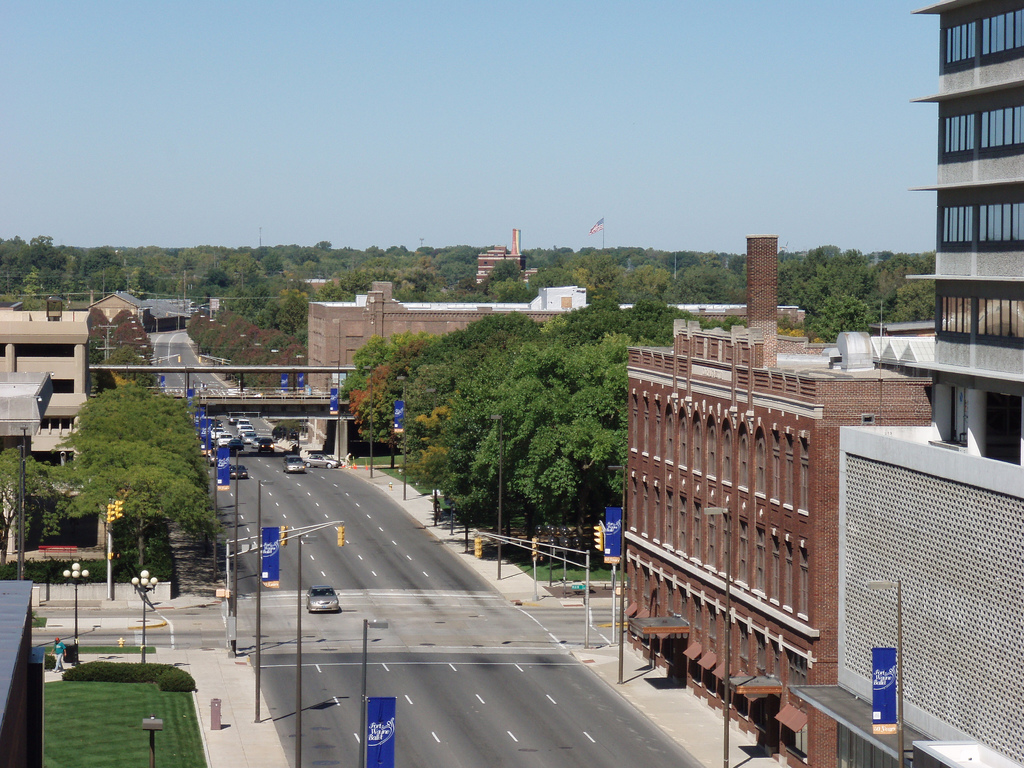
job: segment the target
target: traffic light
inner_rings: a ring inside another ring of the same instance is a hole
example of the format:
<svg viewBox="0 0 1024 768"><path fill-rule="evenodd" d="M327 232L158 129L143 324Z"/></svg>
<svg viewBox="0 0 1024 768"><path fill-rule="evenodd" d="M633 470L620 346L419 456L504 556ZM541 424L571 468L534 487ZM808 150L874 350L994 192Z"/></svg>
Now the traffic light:
<svg viewBox="0 0 1024 768"><path fill-rule="evenodd" d="M123 513L124 501L120 499L114 500L114 520L119 519L123 517Z"/></svg>
<svg viewBox="0 0 1024 768"><path fill-rule="evenodd" d="M113 503L108 503L106 510L106 522L109 524L114 521L114 507Z"/></svg>
<svg viewBox="0 0 1024 768"><path fill-rule="evenodd" d="M474 551L475 557L482 560L483 554L483 541L482 537L475 537Z"/></svg>
<svg viewBox="0 0 1024 768"><path fill-rule="evenodd" d="M280 539L280 547L286 547L288 542L287 533L288 529L287 525L280 526L280 531L279 535Z"/></svg>
<svg viewBox="0 0 1024 768"><path fill-rule="evenodd" d="M603 524L598 524L594 526L594 542L597 549L603 553L605 548L605 533Z"/></svg>
<svg viewBox="0 0 1024 768"><path fill-rule="evenodd" d="M337 527L337 543L340 548L345 545L345 525L341 525Z"/></svg>
<svg viewBox="0 0 1024 768"><path fill-rule="evenodd" d="M532 557L534 561L539 560L539 540L536 536L532 538Z"/></svg>

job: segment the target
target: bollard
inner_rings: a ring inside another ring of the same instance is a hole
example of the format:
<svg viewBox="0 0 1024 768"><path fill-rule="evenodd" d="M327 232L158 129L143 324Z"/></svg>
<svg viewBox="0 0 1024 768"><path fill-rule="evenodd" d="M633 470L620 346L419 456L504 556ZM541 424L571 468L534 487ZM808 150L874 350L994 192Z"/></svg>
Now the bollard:
<svg viewBox="0 0 1024 768"><path fill-rule="evenodd" d="M221 730L221 699L217 698L211 699L211 730L217 731Z"/></svg>

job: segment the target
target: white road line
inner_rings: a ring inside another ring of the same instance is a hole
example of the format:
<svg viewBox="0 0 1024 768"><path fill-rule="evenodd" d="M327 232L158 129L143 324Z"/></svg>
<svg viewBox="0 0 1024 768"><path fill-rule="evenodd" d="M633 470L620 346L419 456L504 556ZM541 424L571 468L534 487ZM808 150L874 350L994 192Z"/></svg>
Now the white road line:
<svg viewBox="0 0 1024 768"><path fill-rule="evenodd" d="M397 543L393 540L392 539L391 543L396 546L397 546Z"/></svg>
<svg viewBox="0 0 1024 768"><path fill-rule="evenodd" d="M557 703L551 696L546 694L546 696L551 702L553 704L557 705Z"/></svg>
<svg viewBox="0 0 1024 768"><path fill-rule="evenodd" d="M371 574L375 577L378 575L374 572L376 571L371 570Z"/></svg>
<svg viewBox="0 0 1024 768"><path fill-rule="evenodd" d="M382 663L382 667L385 671L390 672L390 670L386 664Z"/></svg>
<svg viewBox="0 0 1024 768"><path fill-rule="evenodd" d="M412 705L413 705L413 703L409 696L406 694L404 696L409 704Z"/></svg>
<svg viewBox="0 0 1024 768"><path fill-rule="evenodd" d="M436 733L432 731L431 734L437 743L440 743L440 740Z"/></svg>
<svg viewBox="0 0 1024 768"><path fill-rule="evenodd" d="M429 574L427 572L423 571L422 570L423 575L428 578L429 578Z"/></svg>
<svg viewBox="0 0 1024 768"><path fill-rule="evenodd" d="M407 559L410 561L412 561L412 559L410 555L406 554Z"/></svg>
<svg viewBox="0 0 1024 768"><path fill-rule="evenodd" d="M357 556L359 560L363 560L362 556L357 554Z"/></svg>
<svg viewBox="0 0 1024 768"><path fill-rule="evenodd" d="M517 744L518 742L518 740L511 731L507 731L507 733Z"/></svg>
<svg viewBox="0 0 1024 768"><path fill-rule="evenodd" d="M585 731L584 730L584 735L589 739L590 739L592 743L596 743L596 741L590 734Z"/></svg>
<svg viewBox="0 0 1024 768"><path fill-rule="evenodd" d="M324 517L327 518L329 518L329 515L326 513L324 513Z"/></svg>
<svg viewBox="0 0 1024 768"><path fill-rule="evenodd" d="M319 503L315 503L316 508L317 507L320 507Z"/></svg>
<svg viewBox="0 0 1024 768"><path fill-rule="evenodd" d="M456 667L453 664L449 662L449 665L453 671L457 671Z"/></svg>
<svg viewBox="0 0 1024 768"><path fill-rule="evenodd" d="M314 665L318 672L318 673L322 673L322 671L319 664L316 664Z"/></svg>
<svg viewBox="0 0 1024 768"><path fill-rule="evenodd" d="M486 703L479 694L475 694L476 698L480 701L481 704L485 704Z"/></svg>
<svg viewBox="0 0 1024 768"><path fill-rule="evenodd" d="M285 514L282 515L284 519L287 519L287 515Z"/></svg>
<svg viewBox="0 0 1024 768"><path fill-rule="evenodd" d="M548 635L555 643L559 643L560 642L556 636L549 632Z"/></svg>
<svg viewBox="0 0 1024 768"><path fill-rule="evenodd" d="M325 572L321 571L321 575L325 578L326 578L326 576Z"/></svg>
<svg viewBox="0 0 1024 768"><path fill-rule="evenodd" d="M523 672L524 671L522 667L519 666L519 664L515 664L515 667L521 672Z"/></svg>
<svg viewBox="0 0 1024 768"><path fill-rule="evenodd" d="M368 513L367 512L366 517L372 519L370 514Z"/></svg>
<svg viewBox="0 0 1024 768"><path fill-rule="evenodd" d="M353 733L353 735L358 743L360 742L360 738L358 734L359 733Z"/></svg>
<svg viewBox="0 0 1024 768"><path fill-rule="evenodd" d="M383 532L384 532L384 529L382 527L378 526L380 531Z"/></svg>
<svg viewBox="0 0 1024 768"><path fill-rule="evenodd" d="M309 556L311 560L312 561L316 559L314 557L311 553L310 556Z"/></svg>
<svg viewBox="0 0 1024 768"><path fill-rule="evenodd" d="M340 706L340 702L337 696L335 696L334 695L333 700L335 704Z"/></svg>

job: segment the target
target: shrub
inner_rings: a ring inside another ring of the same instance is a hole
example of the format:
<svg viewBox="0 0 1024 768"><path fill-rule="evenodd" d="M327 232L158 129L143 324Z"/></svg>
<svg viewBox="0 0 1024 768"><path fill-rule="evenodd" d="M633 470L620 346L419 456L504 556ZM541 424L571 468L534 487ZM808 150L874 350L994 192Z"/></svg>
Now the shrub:
<svg viewBox="0 0 1024 768"><path fill-rule="evenodd" d="M194 678L187 672L171 665L151 663L146 664L96 661L81 664L68 670L64 676L64 681L85 682L144 683L154 683L163 691L191 691L196 689Z"/></svg>

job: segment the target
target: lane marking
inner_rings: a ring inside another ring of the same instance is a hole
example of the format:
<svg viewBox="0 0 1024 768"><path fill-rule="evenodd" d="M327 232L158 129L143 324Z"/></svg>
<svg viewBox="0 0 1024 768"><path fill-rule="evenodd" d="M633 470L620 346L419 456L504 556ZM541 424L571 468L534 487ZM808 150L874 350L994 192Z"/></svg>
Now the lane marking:
<svg viewBox="0 0 1024 768"><path fill-rule="evenodd" d="M438 737L435 732L432 731L431 734L437 743L440 743L440 739Z"/></svg>
<svg viewBox="0 0 1024 768"><path fill-rule="evenodd" d="M380 531L383 532L384 532L384 529L382 527L378 526Z"/></svg>
<svg viewBox="0 0 1024 768"><path fill-rule="evenodd" d="M321 575L326 578L326 573L325 575L324 571L321 571Z"/></svg>
<svg viewBox="0 0 1024 768"><path fill-rule="evenodd" d="M429 574L427 572L423 571L422 570L423 575L428 578L429 578Z"/></svg>
<svg viewBox="0 0 1024 768"><path fill-rule="evenodd" d="M391 543L396 546L397 546L397 543L393 540L392 539Z"/></svg>
<svg viewBox="0 0 1024 768"><path fill-rule="evenodd" d="M481 704L485 704L486 703L479 694L475 694L476 698L480 701Z"/></svg>
<svg viewBox="0 0 1024 768"><path fill-rule="evenodd" d="M591 742L596 744L596 740L588 733L585 731L583 732L586 737L591 740Z"/></svg>
<svg viewBox="0 0 1024 768"><path fill-rule="evenodd" d="M388 672L390 672L390 670L386 664L382 663L381 665L384 670Z"/></svg>
<svg viewBox="0 0 1024 768"><path fill-rule="evenodd" d="M363 560L362 556L357 554L357 556L359 560Z"/></svg>
<svg viewBox="0 0 1024 768"><path fill-rule="evenodd" d="M455 666L451 663L449 661L449 665L452 670L457 672L457 670Z"/></svg>
<svg viewBox="0 0 1024 768"><path fill-rule="evenodd" d="M412 559L410 555L406 554L407 559L410 561L412 561Z"/></svg>
<svg viewBox="0 0 1024 768"><path fill-rule="evenodd" d="M315 501L315 506L319 508L320 507L319 503L316 503Z"/></svg>
<svg viewBox="0 0 1024 768"><path fill-rule="evenodd" d="M515 664L515 666L520 672L524 672L523 668L518 665L520 664Z"/></svg>
<svg viewBox="0 0 1024 768"><path fill-rule="evenodd" d="M413 705L413 703L411 699L408 695L409 694L405 694L404 696L409 704L412 705Z"/></svg>
<svg viewBox="0 0 1024 768"><path fill-rule="evenodd" d="M371 574L375 577L378 575L371 569Z"/></svg>
<svg viewBox="0 0 1024 768"><path fill-rule="evenodd" d="M507 733L517 744L519 740L514 736L514 735L511 731L507 731Z"/></svg>
<svg viewBox="0 0 1024 768"><path fill-rule="evenodd" d="M550 695L546 694L546 696L551 702L553 704L557 705L557 703Z"/></svg>
<svg viewBox="0 0 1024 768"><path fill-rule="evenodd" d="M322 674L322 671L319 664L316 664L314 665L318 672Z"/></svg>

